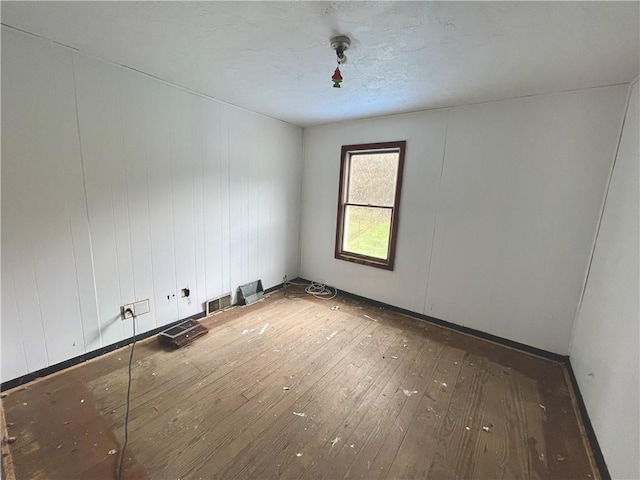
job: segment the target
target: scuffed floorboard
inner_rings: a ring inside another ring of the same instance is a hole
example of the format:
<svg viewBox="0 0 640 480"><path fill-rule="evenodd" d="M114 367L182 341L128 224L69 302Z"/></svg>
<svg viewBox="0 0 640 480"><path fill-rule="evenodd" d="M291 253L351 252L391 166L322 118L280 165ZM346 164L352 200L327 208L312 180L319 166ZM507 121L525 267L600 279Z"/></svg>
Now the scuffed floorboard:
<svg viewBox="0 0 640 480"><path fill-rule="evenodd" d="M185 349L165 351L154 337L137 344L134 355L129 437L123 478L254 478L258 479L341 478L381 479L392 478L454 478L599 479L585 439L562 365L342 296L329 301L305 296L301 290L285 297L281 291L252 306L231 309L201 321L211 332ZM17 479L115 479L123 440L129 346L94 360L10 391L3 401L11 435L17 438L10 446Z"/></svg>
<svg viewBox="0 0 640 480"><path fill-rule="evenodd" d="M11 453L9 447L9 442L14 442L13 438L10 439L4 413L3 400L0 404L0 411L1 433L2 436L1 443L2 460L1 465L1 473L0 478L7 480L15 480L15 473Z"/></svg>

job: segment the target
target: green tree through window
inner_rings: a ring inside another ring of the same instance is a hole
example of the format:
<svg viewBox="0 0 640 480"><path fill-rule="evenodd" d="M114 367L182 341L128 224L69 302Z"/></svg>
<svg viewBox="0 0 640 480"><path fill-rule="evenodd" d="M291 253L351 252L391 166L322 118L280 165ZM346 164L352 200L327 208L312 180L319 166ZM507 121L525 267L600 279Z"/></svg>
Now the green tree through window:
<svg viewBox="0 0 640 480"><path fill-rule="evenodd" d="M406 141L396 142L342 146L340 187L336 247L336 258L388 269L393 269L396 236L398 221L398 210Z"/></svg>

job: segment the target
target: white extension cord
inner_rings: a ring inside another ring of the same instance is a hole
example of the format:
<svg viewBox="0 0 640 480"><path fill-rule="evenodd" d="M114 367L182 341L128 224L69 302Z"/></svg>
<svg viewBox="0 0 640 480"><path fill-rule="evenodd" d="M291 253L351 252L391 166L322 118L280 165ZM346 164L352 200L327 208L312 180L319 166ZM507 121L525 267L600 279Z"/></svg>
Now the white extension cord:
<svg viewBox="0 0 640 480"><path fill-rule="evenodd" d="M301 286L305 286L305 292L310 295L325 300L329 300L335 298L337 295L337 288L328 286L323 283L313 281L309 284L297 283L288 281L286 275L283 277L285 290L290 285Z"/></svg>

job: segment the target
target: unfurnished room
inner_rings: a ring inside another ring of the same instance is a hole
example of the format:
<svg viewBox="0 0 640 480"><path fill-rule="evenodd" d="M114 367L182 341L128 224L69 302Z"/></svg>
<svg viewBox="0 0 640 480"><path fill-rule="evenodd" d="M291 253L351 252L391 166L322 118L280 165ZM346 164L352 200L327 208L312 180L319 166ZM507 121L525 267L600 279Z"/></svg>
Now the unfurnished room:
<svg viewBox="0 0 640 480"><path fill-rule="evenodd" d="M639 144L640 2L403 2L309 2L1 1L1 364L2 478L22 480L261 479L640 479L640 231Z"/></svg>

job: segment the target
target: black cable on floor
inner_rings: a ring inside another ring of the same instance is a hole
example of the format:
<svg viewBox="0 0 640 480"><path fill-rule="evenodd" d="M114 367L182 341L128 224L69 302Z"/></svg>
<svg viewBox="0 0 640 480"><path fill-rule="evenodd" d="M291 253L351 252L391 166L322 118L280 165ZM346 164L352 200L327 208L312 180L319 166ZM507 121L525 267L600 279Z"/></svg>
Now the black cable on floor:
<svg viewBox="0 0 640 480"><path fill-rule="evenodd" d="M128 366L128 381L126 405L125 426L125 438L120 459L118 471L118 479L122 480L122 467L128 441L128 426L130 407L131 379L132 381L132 362L135 344L136 344L136 331L135 333L136 315L130 309L126 309L125 316L127 312L131 314L133 322L133 342L131 348Z"/></svg>

